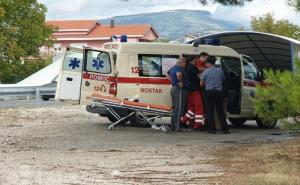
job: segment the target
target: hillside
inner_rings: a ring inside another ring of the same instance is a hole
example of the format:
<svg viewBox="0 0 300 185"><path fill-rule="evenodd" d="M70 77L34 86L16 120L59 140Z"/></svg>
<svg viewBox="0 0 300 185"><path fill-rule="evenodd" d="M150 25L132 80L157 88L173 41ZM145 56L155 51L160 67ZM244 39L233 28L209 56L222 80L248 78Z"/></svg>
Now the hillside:
<svg viewBox="0 0 300 185"><path fill-rule="evenodd" d="M212 15L209 11L195 10L174 10L172 11L167 11L151 13L135 14L136 15L118 16L114 17L100 20L101 24L109 24L111 19L113 18L116 24L122 25L131 24L152 24L159 33L162 38L178 39L187 33L205 34L223 31L230 31L237 30L242 27L242 25L234 22L216 19Z"/></svg>

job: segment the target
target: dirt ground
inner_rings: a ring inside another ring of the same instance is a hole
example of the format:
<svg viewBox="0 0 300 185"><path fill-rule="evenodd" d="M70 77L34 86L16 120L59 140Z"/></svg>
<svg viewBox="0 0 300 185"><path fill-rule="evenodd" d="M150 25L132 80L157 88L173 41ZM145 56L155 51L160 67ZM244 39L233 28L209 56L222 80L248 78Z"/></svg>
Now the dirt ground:
<svg viewBox="0 0 300 185"><path fill-rule="evenodd" d="M251 122L241 129L232 129L230 135L210 135L206 133L198 132L170 133L166 134L149 128L135 128L128 126L122 126L111 132L106 130L108 121L104 118L85 112L85 108L81 106L61 106L55 107L24 109L0 109L0 185L59 184L79 185L92 184L227 184L226 169L219 161L216 151L220 152L228 150L228 147L236 147L263 142L274 142L293 138L293 135L282 133L279 129L263 130L257 129L255 125Z"/></svg>

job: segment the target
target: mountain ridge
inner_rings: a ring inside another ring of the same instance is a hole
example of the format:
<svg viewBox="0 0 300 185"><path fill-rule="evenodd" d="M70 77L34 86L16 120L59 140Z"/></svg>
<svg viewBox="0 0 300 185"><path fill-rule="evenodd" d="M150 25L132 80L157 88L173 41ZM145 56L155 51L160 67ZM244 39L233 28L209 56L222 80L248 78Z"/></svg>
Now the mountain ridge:
<svg viewBox="0 0 300 185"><path fill-rule="evenodd" d="M153 25L158 32L161 38L167 38L175 40L189 33L203 35L208 34L225 31L234 31L240 29L242 25L233 21L222 20L214 18L212 13L208 11L202 10L190 10L180 9L178 10L170 10L158 12L145 13L128 15L109 17L111 18L102 19L98 20L103 24L110 24L110 20L114 19L116 25L141 24L149 24Z"/></svg>

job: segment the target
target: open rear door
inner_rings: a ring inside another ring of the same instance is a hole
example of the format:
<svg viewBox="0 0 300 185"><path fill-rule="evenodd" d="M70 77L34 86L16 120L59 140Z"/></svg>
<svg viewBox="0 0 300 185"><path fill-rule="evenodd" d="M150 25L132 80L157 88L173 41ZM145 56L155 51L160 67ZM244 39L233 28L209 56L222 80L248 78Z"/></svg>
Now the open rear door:
<svg viewBox="0 0 300 185"><path fill-rule="evenodd" d="M65 100L78 101L79 103L80 93L80 89L82 77L83 59L83 49L77 48L71 48L71 47L66 49L60 71L56 94L56 99L61 100Z"/></svg>
<svg viewBox="0 0 300 185"><path fill-rule="evenodd" d="M116 78L113 72L114 68L114 60L111 52L101 49L101 50L89 48L84 48L84 61L83 70L80 99L80 104L86 105L90 105L92 102L92 94L97 93L101 94L105 96L116 96L117 90Z"/></svg>

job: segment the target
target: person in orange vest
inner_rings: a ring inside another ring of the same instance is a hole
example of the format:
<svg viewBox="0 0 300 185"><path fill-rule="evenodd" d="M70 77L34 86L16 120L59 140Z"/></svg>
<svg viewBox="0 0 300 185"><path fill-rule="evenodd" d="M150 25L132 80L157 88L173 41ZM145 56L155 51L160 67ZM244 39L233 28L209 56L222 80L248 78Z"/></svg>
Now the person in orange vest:
<svg viewBox="0 0 300 185"><path fill-rule="evenodd" d="M202 74L207 67L206 66L206 61L208 60L209 54L205 52L201 52L199 56L199 58L196 62L195 64L198 69Z"/></svg>
<svg viewBox="0 0 300 185"><path fill-rule="evenodd" d="M203 124L203 109L204 109L202 97L200 91L200 80L198 76L199 76L200 72L196 65L196 61L198 60L198 56L193 56L189 58L189 62L187 64L185 68L185 73L187 76L189 82L187 98L187 111L185 115L181 117L181 123L188 125L192 127L196 130L201 128Z"/></svg>

